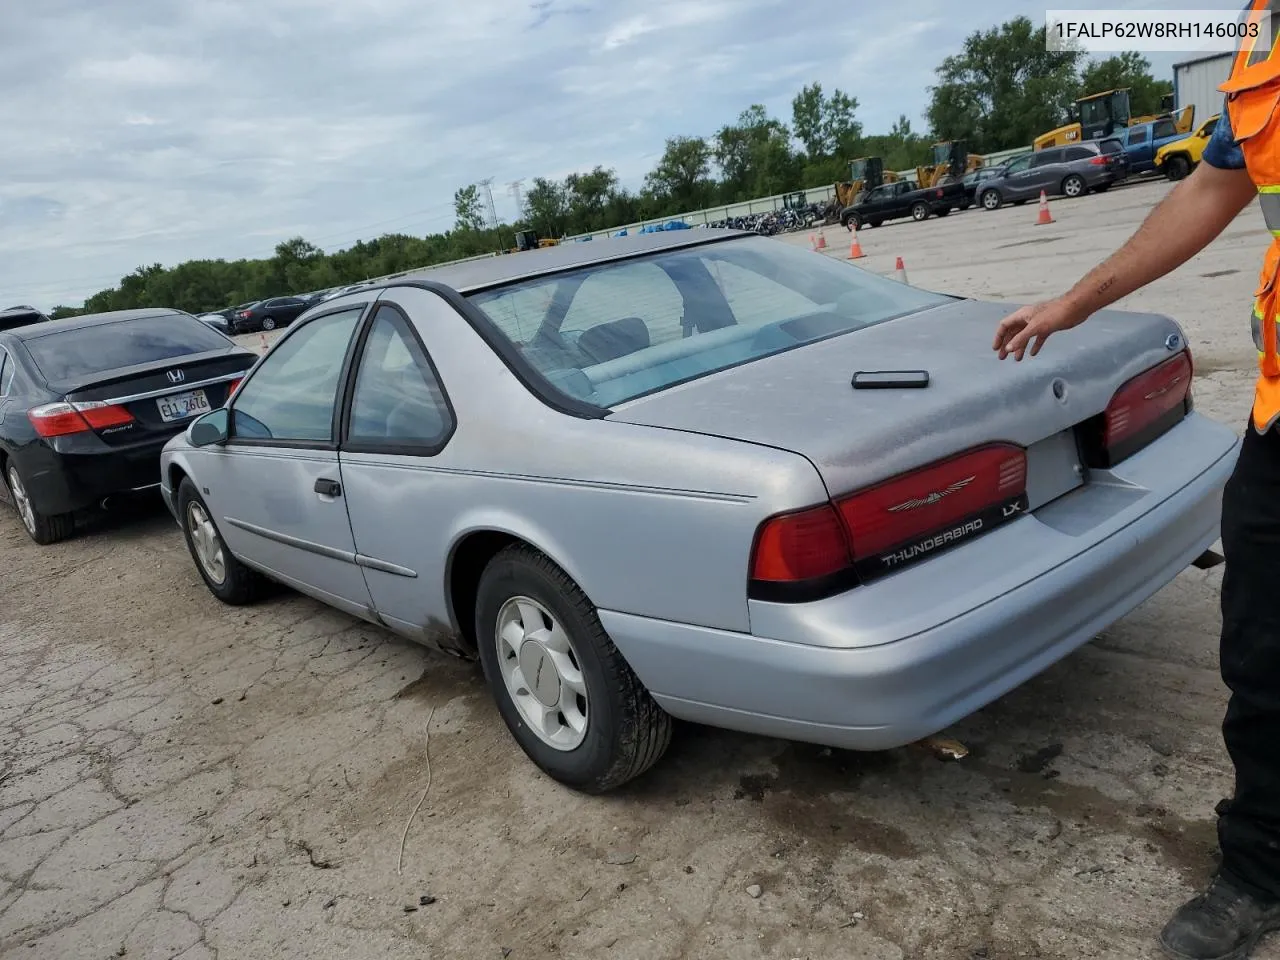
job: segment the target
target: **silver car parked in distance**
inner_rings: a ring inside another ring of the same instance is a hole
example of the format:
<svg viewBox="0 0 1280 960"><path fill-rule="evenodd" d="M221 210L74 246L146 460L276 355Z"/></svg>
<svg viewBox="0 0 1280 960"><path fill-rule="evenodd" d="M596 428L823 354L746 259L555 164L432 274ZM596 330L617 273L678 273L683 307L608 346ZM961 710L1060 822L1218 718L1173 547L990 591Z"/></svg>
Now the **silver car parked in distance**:
<svg viewBox="0 0 1280 960"><path fill-rule="evenodd" d="M977 201L984 209L993 210L1008 202L1019 204L1038 198L1042 191L1048 196L1079 197L1090 191L1103 192L1127 178L1128 162L1121 142L1113 137L1039 150L1015 157L1005 163L1000 174L976 185Z"/></svg>
<svg viewBox="0 0 1280 960"><path fill-rule="evenodd" d="M1059 660L1158 590L1216 540L1222 488L1237 452L1236 434L1191 409L1191 360L1177 323L1163 316L1105 310L1029 362L1000 361L990 348L993 327L1012 308L920 290L811 251L737 231L695 230L570 244L424 271L324 303L300 317L256 364L224 407L202 417L163 451L163 491L209 590L231 605L253 601L265 577L444 652L479 660L503 718L524 753L556 780L589 793L611 789L649 769L668 746L673 718L843 748L878 750L913 742L963 718Z"/></svg>

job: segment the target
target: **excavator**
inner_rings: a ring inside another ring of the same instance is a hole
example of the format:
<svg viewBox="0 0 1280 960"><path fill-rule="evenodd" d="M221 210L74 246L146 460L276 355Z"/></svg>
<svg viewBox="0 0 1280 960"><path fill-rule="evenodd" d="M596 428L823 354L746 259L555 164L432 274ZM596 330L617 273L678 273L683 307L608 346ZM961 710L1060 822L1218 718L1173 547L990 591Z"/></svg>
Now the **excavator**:
<svg viewBox="0 0 1280 960"><path fill-rule="evenodd" d="M1162 112L1133 118L1130 112L1129 88L1119 88L1085 96L1075 101L1071 123L1038 136L1033 143L1033 151L1112 136L1117 130L1166 117L1172 119L1178 133L1185 134L1190 132L1194 123L1195 105L1190 104L1175 113L1172 93L1163 97L1161 105Z"/></svg>
<svg viewBox="0 0 1280 960"><path fill-rule="evenodd" d="M838 218L841 211L857 202L864 192L869 191L882 184L896 182L901 179L895 171L884 171L883 159L879 157L863 157L850 161L850 180L834 183L834 195L824 211L825 218L830 222Z"/></svg>
<svg viewBox="0 0 1280 960"><path fill-rule="evenodd" d="M985 163L982 155L969 153L966 141L945 141L933 144L933 163L916 167L916 179L920 189L939 186L962 179L966 174L982 167Z"/></svg>

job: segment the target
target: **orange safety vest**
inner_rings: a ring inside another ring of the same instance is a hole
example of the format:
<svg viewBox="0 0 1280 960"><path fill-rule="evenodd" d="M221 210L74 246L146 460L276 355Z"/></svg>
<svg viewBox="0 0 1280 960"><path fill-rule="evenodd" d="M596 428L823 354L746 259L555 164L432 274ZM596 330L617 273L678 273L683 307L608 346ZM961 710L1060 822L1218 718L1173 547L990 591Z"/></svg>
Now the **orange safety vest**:
<svg viewBox="0 0 1280 960"><path fill-rule="evenodd" d="M1245 36L1241 41L1229 79L1218 88L1227 95L1227 111L1232 131L1243 152L1248 174L1256 186L1264 219L1272 238L1265 255L1253 305L1251 325L1260 363L1252 415L1255 428L1264 433L1280 419L1280 352L1277 348L1277 308L1280 304L1275 287L1280 263L1280 111L1276 110L1280 95L1280 55L1274 42L1269 50L1255 48L1260 37ZM1244 23L1259 25L1272 0L1253 0ZM1272 17L1280 17L1279 9Z"/></svg>

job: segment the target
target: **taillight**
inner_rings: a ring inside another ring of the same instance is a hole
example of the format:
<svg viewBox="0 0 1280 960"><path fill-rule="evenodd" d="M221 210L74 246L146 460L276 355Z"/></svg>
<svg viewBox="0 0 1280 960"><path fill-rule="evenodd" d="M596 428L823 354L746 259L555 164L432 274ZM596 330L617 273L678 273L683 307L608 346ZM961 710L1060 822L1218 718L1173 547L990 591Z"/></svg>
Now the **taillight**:
<svg viewBox="0 0 1280 960"><path fill-rule="evenodd" d="M940 198L943 196L944 192L940 187L936 191L936 196Z"/></svg>
<svg viewBox="0 0 1280 960"><path fill-rule="evenodd" d="M854 564L862 581L892 571L909 562L986 531L1024 511L1026 504L1026 455L1023 448L1009 444L992 444L943 460L834 501L849 535Z"/></svg>
<svg viewBox="0 0 1280 960"><path fill-rule="evenodd" d="M243 378L236 378L228 383L227 395L229 399L241 383Z"/></svg>
<svg viewBox="0 0 1280 960"><path fill-rule="evenodd" d="M1090 425L1086 439L1086 460L1090 466L1104 469L1109 468L1146 446L1178 423L1190 412L1193 366L1190 351L1185 350L1128 381L1116 391L1104 412Z"/></svg>
<svg viewBox="0 0 1280 960"><path fill-rule="evenodd" d="M758 583L798 583L818 580L838 573L849 567L850 555L841 521L830 502L805 510L773 517L766 521L758 532L752 560L752 580Z"/></svg>
<svg viewBox="0 0 1280 960"><path fill-rule="evenodd" d="M65 402L59 402L35 407L28 411L28 418L40 436L49 438L123 426L133 422L135 417L123 406L94 401L74 404Z"/></svg>
<svg viewBox="0 0 1280 960"><path fill-rule="evenodd" d="M767 600L808 600L875 579L988 531L1026 511L1026 453L1020 446L1001 443L977 448L804 511L776 516L764 522L757 535L752 558L750 596Z"/></svg>
<svg viewBox="0 0 1280 960"><path fill-rule="evenodd" d="M1108 157L1101 155L1090 157L1090 164L1095 165L1106 165L1109 161Z"/></svg>

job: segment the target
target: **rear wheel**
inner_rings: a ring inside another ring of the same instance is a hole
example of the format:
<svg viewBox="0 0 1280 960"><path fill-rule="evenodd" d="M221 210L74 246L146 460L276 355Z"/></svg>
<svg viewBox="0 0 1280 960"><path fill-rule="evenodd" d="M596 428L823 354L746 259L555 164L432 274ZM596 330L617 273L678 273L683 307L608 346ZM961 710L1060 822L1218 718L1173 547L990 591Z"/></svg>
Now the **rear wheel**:
<svg viewBox="0 0 1280 960"><path fill-rule="evenodd" d="M276 325L276 320L272 317L268 316L263 318L262 325L263 330L269 331L275 329Z"/></svg>
<svg viewBox="0 0 1280 960"><path fill-rule="evenodd" d="M593 605L577 585L548 558L525 544L503 549L486 567L478 588L476 608L477 637L483 670L504 721L526 755L552 779L587 793L604 793L642 774L660 759L670 742L673 722L643 687L601 625Z"/></svg>
<svg viewBox="0 0 1280 960"><path fill-rule="evenodd" d="M914 220L919 221L923 221L927 219L930 213L929 205L922 201L918 201L911 206L911 215Z"/></svg>
<svg viewBox="0 0 1280 960"><path fill-rule="evenodd" d="M210 512L190 478L183 478L178 491L178 507L185 539L198 571L209 589L220 601L229 605L244 605L260 597L264 580L262 576L238 561L225 546Z"/></svg>
<svg viewBox="0 0 1280 960"><path fill-rule="evenodd" d="M851 213L844 216L842 223L847 230L853 231L862 227L861 219L857 213Z"/></svg>
<svg viewBox="0 0 1280 960"><path fill-rule="evenodd" d="M42 545L48 545L67 539L74 531L74 516L69 513L50 515L44 514L35 507L30 498L27 487L16 464L10 463L6 470L6 481L14 504L24 528L33 541Z"/></svg>
<svg viewBox="0 0 1280 960"><path fill-rule="evenodd" d="M988 189L981 194L981 203L984 209L989 210L997 210L1001 205L1002 199L997 189Z"/></svg>
<svg viewBox="0 0 1280 960"><path fill-rule="evenodd" d="M1073 198L1081 196L1085 193L1086 187L1084 180L1079 176L1074 174L1065 178L1061 187L1062 192L1065 196Z"/></svg>
<svg viewBox="0 0 1280 960"><path fill-rule="evenodd" d="M1164 173L1168 180L1175 181L1180 180L1186 177L1190 171L1190 164L1188 159L1184 156L1179 155L1168 158L1164 165Z"/></svg>

